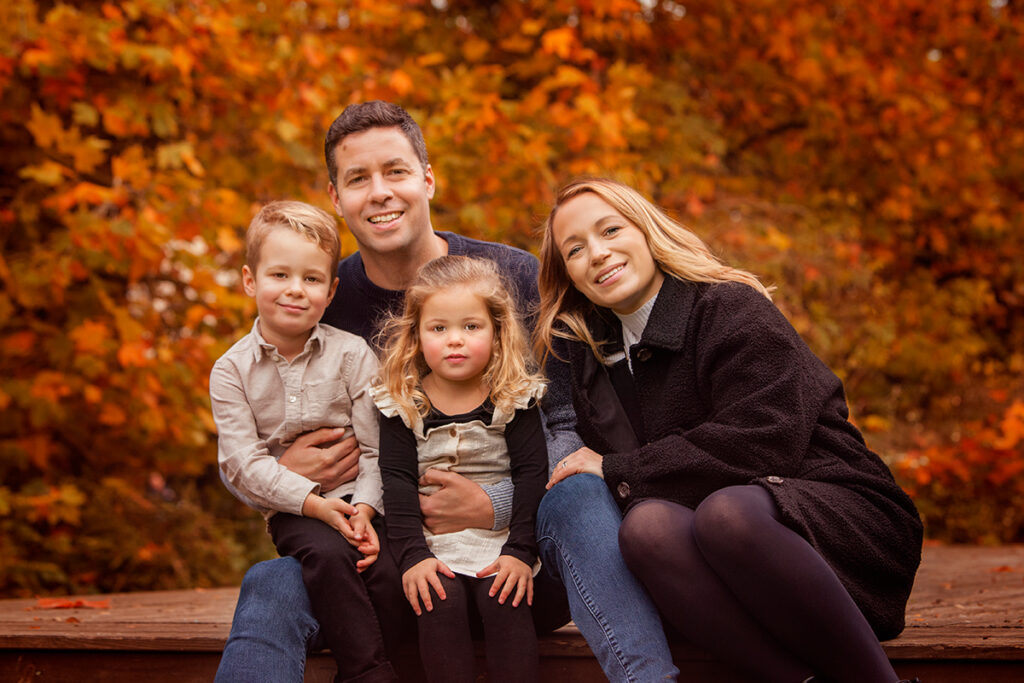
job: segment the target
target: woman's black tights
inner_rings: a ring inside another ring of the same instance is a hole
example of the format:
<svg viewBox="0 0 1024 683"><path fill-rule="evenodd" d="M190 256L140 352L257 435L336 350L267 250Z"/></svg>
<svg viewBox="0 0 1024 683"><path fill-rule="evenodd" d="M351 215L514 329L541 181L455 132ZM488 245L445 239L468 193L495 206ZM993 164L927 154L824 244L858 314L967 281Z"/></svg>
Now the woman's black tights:
<svg viewBox="0 0 1024 683"><path fill-rule="evenodd" d="M813 675L834 683L893 683L898 679L873 631L831 568L803 538L780 522L774 499L758 485L721 488L702 502L695 510L665 500L646 500L633 507L624 518L618 541L627 565L644 584L664 616L685 639L767 682L797 683Z"/></svg>
<svg viewBox="0 0 1024 683"><path fill-rule="evenodd" d="M471 635L472 612L477 612L483 624L488 680L498 683L515 683L538 680L538 653L536 633L530 608L524 600L514 608L510 596L503 605L487 594L494 580L493 576L480 579L457 574L454 579L439 574L447 598L441 601L432 590L433 611L424 611L417 621L421 659L428 679L431 683L473 683L477 680L474 669L475 653Z"/></svg>

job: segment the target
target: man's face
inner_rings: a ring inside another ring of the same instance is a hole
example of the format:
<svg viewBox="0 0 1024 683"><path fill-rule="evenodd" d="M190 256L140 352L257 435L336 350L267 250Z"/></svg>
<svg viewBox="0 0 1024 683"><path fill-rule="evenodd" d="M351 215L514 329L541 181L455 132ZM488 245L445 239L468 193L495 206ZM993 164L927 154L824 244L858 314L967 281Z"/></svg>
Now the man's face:
<svg viewBox="0 0 1024 683"><path fill-rule="evenodd" d="M338 170L335 184L330 186L329 191L335 209L344 219L362 251L390 254L406 249L433 236L428 204L434 193L434 180L431 168L422 167L410 143L398 127L370 129L344 137L334 150Z"/></svg>

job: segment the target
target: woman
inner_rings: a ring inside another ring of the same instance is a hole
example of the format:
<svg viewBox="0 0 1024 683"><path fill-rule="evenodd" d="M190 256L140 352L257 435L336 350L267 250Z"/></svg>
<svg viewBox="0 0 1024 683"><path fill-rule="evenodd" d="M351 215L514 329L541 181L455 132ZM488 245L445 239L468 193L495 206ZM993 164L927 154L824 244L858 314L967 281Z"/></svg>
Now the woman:
<svg viewBox="0 0 1024 683"><path fill-rule="evenodd" d="M850 422L841 382L810 350L770 300L770 292L751 274L719 263L700 239L630 188L609 180L580 180L562 189L547 222L541 253L541 307L536 343L541 356L552 352L553 337L565 338L582 447L557 465L548 486L578 474L601 476L624 515L618 533L620 551L663 615L684 638L766 681L898 681L877 639L891 639L903 629L905 606L921 556L922 526L914 506Z"/></svg>

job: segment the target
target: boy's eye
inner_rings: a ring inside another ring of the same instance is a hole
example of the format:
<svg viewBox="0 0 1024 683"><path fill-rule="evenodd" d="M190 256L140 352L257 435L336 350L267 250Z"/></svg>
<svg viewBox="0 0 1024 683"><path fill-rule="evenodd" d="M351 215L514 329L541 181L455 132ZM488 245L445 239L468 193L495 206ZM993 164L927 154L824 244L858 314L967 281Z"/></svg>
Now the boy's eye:
<svg viewBox="0 0 1024 683"><path fill-rule="evenodd" d="M318 276L308 276L307 275L306 280L313 283L318 283L322 281L320 277Z"/></svg>

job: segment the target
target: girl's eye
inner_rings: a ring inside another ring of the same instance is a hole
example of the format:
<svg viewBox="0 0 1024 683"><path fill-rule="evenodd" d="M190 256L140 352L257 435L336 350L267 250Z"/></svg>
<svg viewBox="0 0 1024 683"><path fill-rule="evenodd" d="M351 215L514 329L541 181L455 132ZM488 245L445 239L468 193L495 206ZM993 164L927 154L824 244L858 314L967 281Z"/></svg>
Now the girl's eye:
<svg viewBox="0 0 1024 683"><path fill-rule="evenodd" d="M566 254L566 258L571 258L581 251L582 247L577 245L570 248Z"/></svg>
<svg viewBox="0 0 1024 683"><path fill-rule="evenodd" d="M466 327L466 329L471 331L479 329L480 326L474 323L468 323L465 327Z"/></svg>
<svg viewBox="0 0 1024 683"><path fill-rule="evenodd" d="M436 325L432 327L432 331L435 332L443 332L445 331L445 327L441 325Z"/></svg>
<svg viewBox="0 0 1024 683"><path fill-rule="evenodd" d="M622 229L618 226L611 226L605 231L605 235L607 236L611 236L615 234Z"/></svg>

